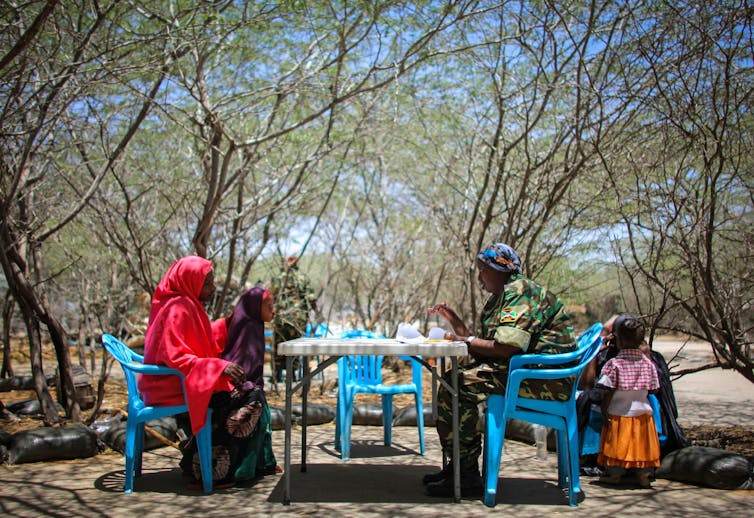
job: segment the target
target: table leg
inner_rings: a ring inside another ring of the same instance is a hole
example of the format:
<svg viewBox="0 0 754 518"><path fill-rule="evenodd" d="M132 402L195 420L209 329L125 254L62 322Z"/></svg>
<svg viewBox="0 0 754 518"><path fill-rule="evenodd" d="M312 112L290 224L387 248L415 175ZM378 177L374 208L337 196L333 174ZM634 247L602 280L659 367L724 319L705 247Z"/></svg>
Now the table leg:
<svg viewBox="0 0 754 518"><path fill-rule="evenodd" d="M454 502L461 502L460 479L460 455L459 432L459 406L458 397L459 393L458 386L458 361L456 357L451 357L452 367L452 383L453 387L452 402L452 408L453 420L452 424L453 434L453 452L452 459L454 459L453 466L454 488Z"/></svg>
<svg viewBox="0 0 754 518"><path fill-rule="evenodd" d="M292 390L291 375L293 362L291 356L286 356L286 371L285 412L285 441L284 464L284 490L283 505L290 505L290 478L291 456L291 429L292 407Z"/></svg>
<svg viewBox="0 0 754 518"><path fill-rule="evenodd" d="M442 357L439 362L440 366L440 375L443 376L446 370L446 358ZM442 450L442 464L443 470L448 462L447 454L444 448ZM433 418L437 421L437 411L436 406L433 410ZM433 376L433 382L435 379Z"/></svg>
<svg viewBox="0 0 754 518"><path fill-rule="evenodd" d="M438 384L437 379L435 374L431 378L432 383L431 385L432 407L432 418L436 421L438 416L437 411L437 400ZM437 373L438 366L436 361L434 365L432 370Z"/></svg>
<svg viewBox="0 0 754 518"><path fill-rule="evenodd" d="M307 468L306 464L307 440L307 409L308 395L311 378L309 362L309 356L302 356L300 360L303 366L302 387L302 449L301 472L306 472Z"/></svg>

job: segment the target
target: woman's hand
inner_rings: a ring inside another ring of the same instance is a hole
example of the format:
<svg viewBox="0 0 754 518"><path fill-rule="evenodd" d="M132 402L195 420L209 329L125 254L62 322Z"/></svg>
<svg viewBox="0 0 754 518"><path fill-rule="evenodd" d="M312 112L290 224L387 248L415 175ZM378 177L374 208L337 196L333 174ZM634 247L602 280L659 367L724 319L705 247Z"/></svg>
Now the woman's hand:
<svg viewBox="0 0 754 518"><path fill-rule="evenodd" d="M245 378L245 373L242 367L237 364L233 363L229 363L226 367L223 372L224 375L230 377L235 384L239 384L243 382Z"/></svg>
<svg viewBox="0 0 754 518"><path fill-rule="evenodd" d="M429 314L438 314L446 320L453 328L455 335L465 337L471 334L468 329L455 312L455 311L450 308L446 302L439 302L427 309Z"/></svg>
<svg viewBox="0 0 754 518"><path fill-rule="evenodd" d="M453 317L457 317L454 311L450 308L446 302L440 302L442 303L437 303L428 309L428 313L431 314L437 313L449 322L450 322Z"/></svg>

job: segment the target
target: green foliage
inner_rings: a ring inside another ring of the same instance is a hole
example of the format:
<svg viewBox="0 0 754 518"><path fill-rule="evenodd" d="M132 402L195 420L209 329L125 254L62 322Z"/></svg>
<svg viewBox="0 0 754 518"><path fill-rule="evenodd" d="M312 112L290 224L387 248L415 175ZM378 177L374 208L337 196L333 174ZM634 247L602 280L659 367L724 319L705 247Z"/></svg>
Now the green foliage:
<svg viewBox="0 0 754 518"><path fill-rule="evenodd" d="M0 71L3 221L12 245L37 269L29 272L36 290L59 302L60 315L75 328L76 314L65 307L72 300L113 299L113 306L89 304L103 325L112 326L143 290L150 293L170 263L183 254L198 253L213 259L226 299L256 279L268 280L288 254L299 253L323 300L323 317L390 329L403 320L426 322L426 306L447 299L470 325L483 299L472 264L479 248L493 241L508 241L522 256L525 272L598 320L623 307L647 316L658 327L689 331L730 349L751 343L751 323L745 312L754 299L748 263L752 251L751 108L751 8L731 2L662 3L329 1L63 3L29 45ZM0 12L0 54L7 55L43 6L34 2ZM218 300L213 312L218 315L229 300Z"/></svg>

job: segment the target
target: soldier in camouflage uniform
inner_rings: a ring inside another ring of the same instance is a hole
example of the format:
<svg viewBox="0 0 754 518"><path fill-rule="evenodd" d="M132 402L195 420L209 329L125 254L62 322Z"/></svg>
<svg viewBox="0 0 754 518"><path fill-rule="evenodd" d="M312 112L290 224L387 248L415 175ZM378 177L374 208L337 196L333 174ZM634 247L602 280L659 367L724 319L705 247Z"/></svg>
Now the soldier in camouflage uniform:
<svg viewBox="0 0 754 518"><path fill-rule="evenodd" d="M273 323L272 371L277 381L282 381L282 372L285 367L285 358L277 356L277 344L289 340L304 336L306 327L309 322L309 314L311 309L316 310L316 296L310 286L309 280L298 270L298 257L292 256L287 259L286 266L278 277L271 281L271 290L276 305ZM298 361L294 361L294 371L297 370Z"/></svg>
<svg viewBox="0 0 754 518"><path fill-rule="evenodd" d="M543 354L568 352L576 349L574 333L562 302L548 290L522 275L520 259L512 248L502 243L496 243L481 251L477 257L478 278L484 290L492 294L482 310L480 333L474 336L453 310L445 303L436 304L428 312L440 314L453 327L453 333L446 333L445 339L466 341L470 354L459 365L459 426L461 490L463 496L482 496L483 486L477 461L482 449L481 423L478 405L486 400L490 393L505 393L509 360L513 355L525 352ZM450 459L452 451L452 400L449 391L441 386L438 395L438 410L437 429L443 450ZM566 400L570 392L570 384L555 384L550 380L521 386L521 395L543 399ZM456 459L439 473L426 475L423 481L430 496L453 496L452 464Z"/></svg>

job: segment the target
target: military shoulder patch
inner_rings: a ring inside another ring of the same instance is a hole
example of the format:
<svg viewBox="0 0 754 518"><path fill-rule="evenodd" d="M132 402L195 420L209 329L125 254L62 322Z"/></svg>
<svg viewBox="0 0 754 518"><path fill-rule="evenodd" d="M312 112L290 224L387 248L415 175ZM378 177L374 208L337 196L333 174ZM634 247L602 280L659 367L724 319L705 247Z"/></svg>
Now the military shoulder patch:
<svg viewBox="0 0 754 518"><path fill-rule="evenodd" d="M514 308L506 307L501 310L500 315L500 320L499 318L500 323L512 323L517 321L518 314Z"/></svg>

